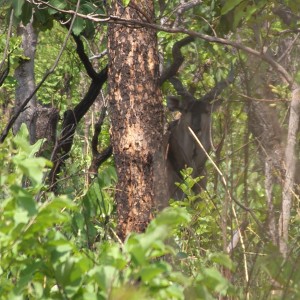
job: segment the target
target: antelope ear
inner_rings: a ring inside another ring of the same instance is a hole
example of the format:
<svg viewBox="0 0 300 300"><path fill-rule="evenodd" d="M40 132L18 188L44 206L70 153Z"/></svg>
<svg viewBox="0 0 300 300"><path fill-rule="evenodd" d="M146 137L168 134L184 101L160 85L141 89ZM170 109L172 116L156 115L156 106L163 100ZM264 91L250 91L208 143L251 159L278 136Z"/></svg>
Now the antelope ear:
<svg viewBox="0 0 300 300"><path fill-rule="evenodd" d="M167 106L170 111L181 111L182 109L182 104L180 99L178 98L180 97L174 96L167 96Z"/></svg>

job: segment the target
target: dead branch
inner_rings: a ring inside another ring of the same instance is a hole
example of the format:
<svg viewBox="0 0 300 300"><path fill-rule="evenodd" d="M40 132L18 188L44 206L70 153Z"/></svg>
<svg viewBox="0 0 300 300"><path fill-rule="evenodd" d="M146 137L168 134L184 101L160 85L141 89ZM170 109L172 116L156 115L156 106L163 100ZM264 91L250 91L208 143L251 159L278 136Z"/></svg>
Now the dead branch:
<svg viewBox="0 0 300 300"><path fill-rule="evenodd" d="M110 145L103 150L99 152L98 150L98 146L99 142L98 138L101 132L102 126L105 118L106 112L106 108L107 107L103 106L100 116L94 127L94 134L92 140L92 152L93 156L91 164L89 168L89 181L91 181L93 175L97 174L100 165L112 155L112 146Z"/></svg>

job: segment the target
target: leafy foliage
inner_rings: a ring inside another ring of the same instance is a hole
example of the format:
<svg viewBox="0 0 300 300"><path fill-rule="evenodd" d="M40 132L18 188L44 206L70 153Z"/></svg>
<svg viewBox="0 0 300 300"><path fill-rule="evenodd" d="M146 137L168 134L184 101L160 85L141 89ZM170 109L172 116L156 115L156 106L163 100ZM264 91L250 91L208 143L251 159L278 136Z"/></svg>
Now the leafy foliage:
<svg viewBox="0 0 300 300"><path fill-rule="evenodd" d="M173 260L180 261L179 252L167 242L179 230L183 230L191 221L191 216L185 208L168 208L157 216L143 234L131 234L123 245L111 240L114 225L103 235L104 223L112 218L113 204L109 195L105 191L111 184L111 178L116 176L108 169L89 189L80 201L74 201L63 195L57 197L46 191L43 182L43 175L50 163L43 158L34 156L42 141L29 145L27 128L24 125L16 137L8 139L1 146L1 201L0 206L1 216L0 239L1 248L0 281L0 295L12 298L22 297L59 299L63 298L82 299L106 299L110 297L134 299L138 297L161 299L183 299L185 294L208 299L215 293L225 293L233 289L230 284L214 267L204 268L195 272L196 277L176 271L168 261ZM232 269L231 261L227 256L214 254L209 260ZM93 219L95 223L92 230L91 225ZM82 216L78 213L83 209Z"/></svg>
<svg viewBox="0 0 300 300"><path fill-rule="evenodd" d="M268 219L264 176L255 137L249 132L249 100L259 100L257 83L252 75L264 71L259 81L265 83L264 87L276 101L269 105L276 109L283 129L287 127L287 100L290 96L287 84L279 81L274 71L263 61L256 62L251 55L223 44L213 44L199 39L182 49L185 61L177 77L195 97L201 98L220 80L225 78L233 65L236 78L235 84L222 93L223 103L213 115L211 136L215 149L212 158L226 180L226 186L212 162L207 164L207 191L195 196L191 188L202 178L191 178L191 169L183 170L184 184L180 186L187 197L181 202L171 201L171 207L160 213L142 234L131 234L123 244L117 239L114 194L116 174L112 158L103 165L91 183L87 184L88 166L91 160L90 139L99 108L95 106L84 122L79 124L74 140L74 146L66 167L62 172L56 196L49 191L43 180L51 165L49 161L36 155L42 141L29 145L27 130L23 127L15 137L10 136L0 148L0 298L61 299L214 299L218 297L265 299L271 296L275 299L296 299L300 297L299 276L299 199L295 198L290 227L290 254L285 260L266 235ZM281 45L290 42L288 68L297 83L300 79L296 41L290 38L299 24L299 17L291 20L280 17L275 11L283 6L292 13L287 16L297 15L299 1L243 1L239 0L217 1L205 1L178 16L177 9L183 1L155 1L157 15L163 25L185 26L190 30L216 37L223 36L262 52L266 48L274 57L280 56ZM29 1L8 0L0 1L1 29L0 50L4 51L6 40L5 34L10 8L14 8L14 22L26 24L33 18L33 25L39 29L39 41L35 59L35 75L38 83L56 59L68 30L60 24L73 17L58 10L75 10L77 1L52 0L48 2L53 8L35 9ZM69 41L57 68L38 91L37 97L40 104L58 107L62 118L63 112L79 103L87 90L89 79L75 51L74 43ZM106 48L106 25L76 16L72 32L84 40L86 51L95 69L101 69L107 59L100 55ZM21 39L14 34L9 40L10 52L10 72L1 89L0 100L2 117L1 130L12 110L16 84L13 73L21 59L26 60L21 48ZM179 33L175 35L162 31L158 33L160 51L166 67L171 63L173 44L185 36ZM111 1L85 1L80 1L79 13L101 16L106 14ZM280 214L281 189L278 182L273 188L275 212L276 216ZM105 123L101 138L105 147L109 144L109 124ZM172 94L176 91L167 81L162 88L164 95ZM229 247L237 235L240 241L233 249ZM122 1L124 6L130 5L130 1ZM107 94L103 89L103 100ZM249 65L255 69L252 74ZM261 99L268 103L269 99Z"/></svg>

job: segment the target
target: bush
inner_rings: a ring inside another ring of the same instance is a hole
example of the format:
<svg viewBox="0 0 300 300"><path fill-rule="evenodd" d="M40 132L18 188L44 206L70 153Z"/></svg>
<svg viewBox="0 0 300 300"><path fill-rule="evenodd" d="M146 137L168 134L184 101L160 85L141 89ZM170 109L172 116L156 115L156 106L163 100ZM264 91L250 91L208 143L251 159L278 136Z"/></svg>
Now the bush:
<svg viewBox="0 0 300 300"><path fill-rule="evenodd" d="M106 188L114 184L116 177L113 169L109 166L79 200L73 201L65 195L56 196L49 192L43 182L45 175L51 163L45 159L34 155L41 145L41 140L34 145L28 144L28 133L24 125L16 137L7 139L1 146L1 163L0 242L1 247L0 278L0 291L1 299L171 299L210 299L214 296L232 294L234 289L213 265L220 264L232 269L232 264L228 257L222 254L206 257L210 262L210 267L204 267L200 262L200 258L192 260L193 271L184 271L185 261L191 259L190 253L182 251L179 238L186 227L191 225L191 213L188 208L175 205L164 210L151 223L144 234L131 233L123 244L116 238L112 195Z"/></svg>

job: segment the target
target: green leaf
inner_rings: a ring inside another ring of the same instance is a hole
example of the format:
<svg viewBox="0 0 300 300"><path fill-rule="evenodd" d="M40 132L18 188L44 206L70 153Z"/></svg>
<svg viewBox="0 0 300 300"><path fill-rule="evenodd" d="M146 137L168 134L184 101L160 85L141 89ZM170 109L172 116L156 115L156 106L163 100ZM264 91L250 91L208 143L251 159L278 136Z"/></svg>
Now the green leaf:
<svg viewBox="0 0 300 300"><path fill-rule="evenodd" d="M122 3L124 7L127 7L130 2L130 0L122 0Z"/></svg>
<svg viewBox="0 0 300 300"><path fill-rule="evenodd" d="M42 183L44 168L47 164L45 159L41 157L37 157L39 158L29 158L22 160L21 160L16 163L18 166L24 173L27 176L32 180L34 184L38 184ZM15 162L17 161L16 159Z"/></svg>
<svg viewBox="0 0 300 300"><path fill-rule="evenodd" d="M75 35L78 35L84 30L85 26L85 22L82 18L76 17L75 21L74 22L72 30Z"/></svg>
<svg viewBox="0 0 300 300"><path fill-rule="evenodd" d="M123 270L126 266L128 264L127 259L127 257L125 257L124 253L121 252L119 245L115 244L111 244L110 242L103 242L100 247L99 252L100 253L101 253L99 260L99 264L102 265L110 265L118 269L119 270Z"/></svg>
<svg viewBox="0 0 300 300"><path fill-rule="evenodd" d="M201 282L202 283L204 283L211 291L218 292L218 293L223 291L227 289L228 288L230 284L229 283L216 268L204 268L202 271L202 276L200 274L200 278L202 277Z"/></svg>
<svg viewBox="0 0 300 300"><path fill-rule="evenodd" d="M52 256L56 256L54 257L58 258L64 254L69 252L74 248L70 243L69 241L65 240L63 236L61 234L57 233L53 236L50 237L55 238L55 239L49 241L46 248L51 249L49 248L53 249L54 253Z"/></svg>
<svg viewBox="0 0 300 300"><path fill-rule="evenodd" d="M103 291L107 291L111 289L114 285L114 284L118 279L118 270L115 268L111 266L97 266L95 267L89 271L88 275L89 277L93 277L98 284L101 290Z"/></svg>
<svg viewBox="0 0 300 300"><path fill-rule="evenodd" d="M15 185L13 185L12 187L11 185L11 190L13 193L13 194L17 201L18 206L24 210L26 210L30 217L36 214L37 212L37 204L34 198L31 193L19 186Z"/></svg>
<svg viewBox="0 0 300 300"><path fill-rule="evenodd" d="M53 199L41 207L41 212L45 212L45 211L49 212L51 211L58 212L59 214L60 210L67 208L70 209L75 209L75 207L74 203L65 196L61 196L59 197L53 198ZM51 220L54 221L56 220Z"/></svg>
<svg viewBox="0 0 300 300"><path fill-rule="evenodd" d="M34 261L34 262L28 259L29 260L24 262L27 264L24 264L25 268L21 271L20 275L20 279L17 283L15 290L17 293L21 293L24 288L30 283L35 273L39 271L39 270L42 266L42 262L40 260Z"/></svg>
<svg viewBox="0 0 300 300"><path fill-rule="evenodd" d="M14 219L16 226L20 224L25 224L27 223L29 219L28 214L26 211L20 209L16 209L14 215Z"/></svg>
<svg viewBox="0 0 300 300"><path fill-rule="evenodd" d="M224 3L226 4L222 7L221 14L222 15L224 15L230 11L234 8L239 4L245 0L228 0Z"/></svg>
<svg viewBox="0 0 300 300"><path fill-rule="evenodd" d="M248 20L257 9L257 8L255 5L251 6L246 2L244 2L235 9L234 14L234 18L233 27L234 29L237 28L241 20L244 19Z"/></svg>
<svg viewBox="0 0 300 300"><path fill-rule="evenodd" d="M216 263L223 266L232 271L234 271L235 267L234 263L232 261L228 255L223 253L215 253L211 255L211 260Z"/></svg>
<svg viewBox="0 0 300 300"><path fill-rule="evenodd" d="M15 17L19 18L21 16L22 12L22 8L25 2L25 0L13 0L12 7L13 5L14 13Z"/></svg>
<svg viewBox="0 0 300 300"><path fill-rule="evenodd" d="M23 123L20 128L17 134L13 139L13 141L16 145L19 150L20 148L19 154L25 154L26 157L33 157L38 150L39 150L41 145L43 141L42 140L38 140L34 145L30 145L29 140L29 134L27 126ZM22 58L25 59L26 59L26 57Z"/></svg>
<svg viewBox="0 0 300 300"><path fill-rule="evenodd" d="M80 11L84 13L85 14L95 13L96 9L94 5L92 4L94 3L92 3L86 2L88 3L83 3L80 7Z"/></svg>
<svg viewBox="0 0 300 300"><path fill-rule="evenodd" d="M188 258L188 254L185 252L179 251L176 256L178 259L184 259Z"/></svg>
<svg viewBox="0 0 300 300"><path fill-rule="evenodd" d="M186 224L191 221L191 216L190 216L185 208L178 207L174 208L172 207L168 207L158 214L158 216L151 223L148 228L150 229L152 226L161 225L166 225L172 227L170 228L174 228L178 225L182 225Z"/></svg>
<svg viewBox="0 0 300 300"><path fill-rule="evenodd" d="M32 6L29 2L25 2L23 6L21 20L22 18L22 23L25 25L29 23L31 19L32 15Z"/></svg>
<svg viewBox="0 0 300 300"><path fill-rule="evenodd" d="M49 3L52 6L58 9L63 9L67 6L67 2L63 0L50 0ZM57 11L56 9L49 8L51 9L48 9L49 14L52 15L58 12Z"/></svg>
<svg viewBox="0 0 300 300"><path fill-rule="evenodd" d="M50 16L49 11L50 10L36 10L34 13L33 24L34 26L39 28L40 31L44 31L48 29L52 29L53 25L53 18Z"/></svg>
<svg viewBox="0 0 300 300"><path fill-rule="evenodd" d="M155 278L160 274L161 274L167 270L163 264L158 265L156 264L154 265L150 265L142 268L142 269L139 273L139 274L144 282L148 282Z"/></svg>
<svg viewBox="0 0 300 300"><path fill-rule="evenodd" d="M143 265L146 261L146 255L145 250L141 245L140 241L139 240L139 235L132 233L134 234L129 235L129 236L126 241L124 246L126 250L130 253L133 259L134 263L135 263L138 265Z"/></svg>
<svg viewBox="0 0 300 300"><path fill-rule="evenodd" d="M73 297L81 287L81 283L84 277L83 275L83 271L85 271L80 268L80 264L78 264L78 259L75 257L68 257L65 262L60 264L56 266L55 271L55 276L58 284L64 288L64 291L70 300Z"/></svg>
<svg viewBox="0 0 300 300"><path fill-rule="evenodd" d="M153 228L151 229L153 230L147 230L145 234L141 235L140 239L139 240L141 245L145 250L149 248L158 241L162 241L166 239L170 234L170 233L167 226L165 225L160 225Z"/></svg>

